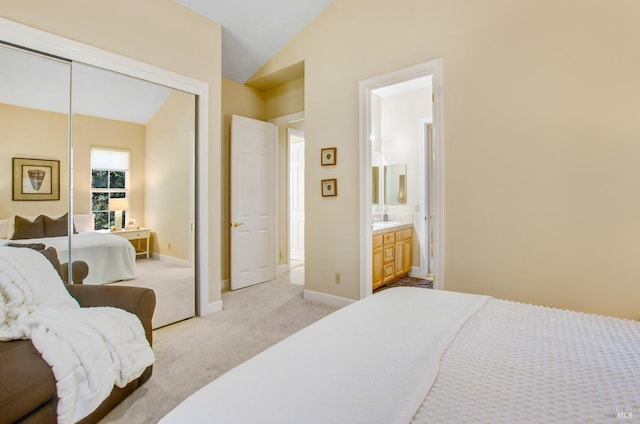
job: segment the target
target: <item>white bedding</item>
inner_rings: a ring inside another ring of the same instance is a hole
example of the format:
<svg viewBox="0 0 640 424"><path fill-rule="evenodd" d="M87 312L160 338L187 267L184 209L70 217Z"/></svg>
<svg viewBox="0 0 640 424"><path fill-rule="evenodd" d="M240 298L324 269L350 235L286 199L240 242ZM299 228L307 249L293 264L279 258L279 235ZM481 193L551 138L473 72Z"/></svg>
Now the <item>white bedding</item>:
<svg viewBox="0 0 640 424"><path fill-rule="evenodd" d="M159 422L164 423L236 423L375 424L407 423L421 404L437 374L437 366L444 350L462 324L486 302L487 297L430 291L416 288L389 289L339 310L284 340L230 371L192 395Z"/></svg>
<svg viewBox="0 0 640 424"><path fill-rule="evenodd" d="M525 423L609 422L627 418L640 410L640 322L514 303L459 293L401 287L386 290L336 312L279 343L215 380L188 398L162 419L161 423L349 423Z"/></svg>
<svg viewBox="0 0 640 424"><path fill-rule="evenodd" d="M80 260L87 263L89 267L89 272L83 284L102 284L135 278L136 274L135 249L127 239L112 234L96 232L81 232L72 236L72 261ZM55 248L62 263L68 262L68 236L54 237L19 240L10 240L11 243L42 243L49 247Z"/></svg>
<svg viewBox="0 0 640 424"><path fill-rule="evenodd" d="M505 424L517 422L548 424L637 422L631 419L640 414L640 322L491 299L486 306L467 322L444 355L437 380L412 422L418 424L455 422Z"/></svg>

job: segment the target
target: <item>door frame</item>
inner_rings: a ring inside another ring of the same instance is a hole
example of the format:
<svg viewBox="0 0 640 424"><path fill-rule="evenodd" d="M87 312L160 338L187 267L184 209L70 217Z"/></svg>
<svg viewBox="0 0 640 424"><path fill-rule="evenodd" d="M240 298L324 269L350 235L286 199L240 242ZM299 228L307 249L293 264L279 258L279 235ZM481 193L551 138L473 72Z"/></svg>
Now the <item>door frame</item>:
<svg viewBox="0 0 640 424"><path fill-rule="evenodd" d="M287 259L288 269L291 269L291 206L290 202L291 196L291 158L290 154L291 150L291 136L293 135L302 138L306 150L306 140L304 139L305 135L304 131L292 128L287 128L287 177L287 252Z"/></svg>
<svg viewBox="0 0 640 424"><path fill-rule="evenodd" d="M13 44L74 61L83 63L163 85L196 95L196 154L197 162L194 170L196 190L195 197L196 208L195 261L196 315L201 316L222 310L222 300L209 304L209 238L209 186L208 154L209 84L196 79L75 41L0 17L0 39ZM74 170L70 169L70 177Z"/></svg>
<svg viewBox="0 0 640 424"><path fill-rule="evenodd" d="M429 125L433 125L433 117L419 119L419 177L423 184L423 188L420 192L420 209L424 215L420 221L416 230L420 244L420 263L416 273L421 276L427 275L429 271L433 269L432 259L429 254L431 246L430 240L431 224L431 183L430 179L431 169L434 165L433 152L430 152L429 144L431 135L429 134L427 129Z"/></svg>
<svg viewBox="0 0 640 424"><path fill-rule="evenodd" d="M305 119L304 110L286 115L269 119L270 123L274 124L275 128L274 127L276 141L275 152L276 185L275 190L275 197L274 201L278 204L279 195L279 186L277 173L280 165L279 162L280 148L278 140L278 132L280 126L289 124L300 121ZM279 208L276 208L275 219L276 220L275 227L276 237L274 237L275 248L274 263L277 275L280 271L279 266L279 253L280 249L279 242L279 230L280 213ZM287 252L288 250L288 229L287 231ZM288 206L286 212L288 216ZM288 158L286 166L288 167ZM305 171L305 180L306 178L306 169ZM287 179L287 188L288 186L288 177Z"/></svg>
<svg viewBox="0 0 640 424"><path fill-rule="evenodd" d="M443 290L445 286L444 247L444 145L442 59L438 58L427 62L364 80L359 82L359 102L360 174L360 281L360 299L372 295L372 259L371 254L372 250L371 163L371 143L370 138L371 116L371 92L375 89L426 76L432 76L434 140L433 144L435 159L434 180L433 184L435 204L434 241L435 248L434 255L434 288Z"/></svg>

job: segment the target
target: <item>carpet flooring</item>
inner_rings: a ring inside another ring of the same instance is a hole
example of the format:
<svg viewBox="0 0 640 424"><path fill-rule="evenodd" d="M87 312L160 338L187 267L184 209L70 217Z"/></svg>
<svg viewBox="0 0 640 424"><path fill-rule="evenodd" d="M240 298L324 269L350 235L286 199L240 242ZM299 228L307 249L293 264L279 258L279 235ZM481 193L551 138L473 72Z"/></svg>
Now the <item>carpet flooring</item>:
<svg viewBox="0 0 640 424"><path fill-rule="evenodd" d="M193 267L182 265L177 263L150 258L152 259L139 259L136 264L136 279L109 284L111 285L134 286L153 289L156 295L156 307L151 325L154 329L195 316L195 277Z"/></svg>
<svg viewBox="0 0 640 424"><path fill-rule="evenodd" d="M154 350L156 361L151 378L109 413L99 424L140 424L155 423L187 397L209 382L274 344L332 312L337 309L306 301L302 297L304 286L278 281L273 281L222 294L224 310L203 318L196 317L154 330Z"/></svg>

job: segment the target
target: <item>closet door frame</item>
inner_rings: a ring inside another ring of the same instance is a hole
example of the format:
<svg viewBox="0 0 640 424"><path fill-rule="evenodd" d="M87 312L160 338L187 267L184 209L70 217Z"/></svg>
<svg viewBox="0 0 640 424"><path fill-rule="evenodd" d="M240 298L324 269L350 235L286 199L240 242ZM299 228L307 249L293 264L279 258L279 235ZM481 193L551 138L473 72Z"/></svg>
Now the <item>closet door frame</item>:
<svg viewBox="0 0 640 424"><path fill-rule="evenodd" d="M0 17L0 39L16 46L59 57L63 59L83 63L155 83L196 95L197 102L196 155L195 171L196 183L195 201L196 205L196 228L195 239L196 255L195 259L196 275L196 316L202 316L222 310L222 301L209 304L209 289L208 242L209 227L208 210L208 121L209 88L208 83L106 51L11 21Z"/></svg>

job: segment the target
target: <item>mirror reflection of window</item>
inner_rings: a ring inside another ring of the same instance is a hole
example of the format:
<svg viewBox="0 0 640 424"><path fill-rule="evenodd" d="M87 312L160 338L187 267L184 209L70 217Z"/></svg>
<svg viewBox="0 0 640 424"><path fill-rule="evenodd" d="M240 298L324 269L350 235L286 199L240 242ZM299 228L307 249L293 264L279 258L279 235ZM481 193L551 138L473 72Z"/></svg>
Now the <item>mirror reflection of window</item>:
<svg viewBox="0 0 640 424"><path fill-rule="evenodd" d="M384 167L385 171L385 176L384 180L385 188L385 205L394 205L405 204L407 203L406 194L406 164L396 164L394 165L388 165Z"/></svg>
<svg viewBox="0 0 640 424"><path fill-rule="evenodd" d="M129 173L130 151L123 151L98 148L91 148L91 211L94 215L94 225L96 230L109 229L115 225L115 211L109 209L109 199L118 198L127 198ZM122 210L122 220L126 223L127 210Z"/></svg>

